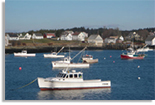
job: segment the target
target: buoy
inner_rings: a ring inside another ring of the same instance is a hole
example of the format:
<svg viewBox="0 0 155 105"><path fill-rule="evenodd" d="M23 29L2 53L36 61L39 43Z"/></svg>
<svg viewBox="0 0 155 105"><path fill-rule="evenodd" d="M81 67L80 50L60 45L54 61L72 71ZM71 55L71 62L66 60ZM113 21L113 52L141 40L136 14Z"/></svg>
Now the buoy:
<svg viewBox="0 0 155 105"><path fill-rule="evenodd" d="M112 62L115 63L115 61Z"/></svg>
<svg viewBox="0 0 155 105"><path fill-rule="evenodd" d="M19 70L22 70L21 66L20 68L19 66Z"/></svg>
<svg viewBox="0 0 155 105"><path fill-rule="evenodd" d="M140 80L140 77L137 78Z"/></svg>
<svg viewBox="0 0 155 105"><path fill-rule="evenodd" d="M106 59L105 57L104 59Z"/></svg>
<svg viewBox="0 0 155 105"><path fill-rule="evenodd" d="M140 66L137 67L140 68Z"/></svg>
<svg viewBox="0 0 155 105"><path fill-rule="evenodd" d="M110 57L112 57L111 55Z"/></svg>

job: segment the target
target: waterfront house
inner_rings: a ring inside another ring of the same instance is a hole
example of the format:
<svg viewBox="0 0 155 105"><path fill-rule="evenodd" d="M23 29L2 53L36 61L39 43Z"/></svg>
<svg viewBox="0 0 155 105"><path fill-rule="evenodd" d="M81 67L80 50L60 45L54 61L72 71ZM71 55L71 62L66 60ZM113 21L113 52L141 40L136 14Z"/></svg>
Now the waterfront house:
<svg viewBox="0 0 155 105"><path fill-rule="evenodd" d="M7 34L8 41L9 40L19 40L19 36L16 34Z"/></svg>
<svg viewBox="0 0 155 105"><path fill-rule="evenodd" d="M20 34L19 36L19 40L30 40L31 39L31 35L28 33L24 34L26 35Z"/></svg>
<svg viewBox="0 0 155 105"><path fill-rule="evenodd" d="M33 39L43 39L44 38L42 34L40 33L33 33L32 38Z"/></svg>
<svg viewBox="0 0 155 105"><path fill-rule="evenodd" d="M48 39L55 38L56 37L55 33L45 33L44 36L44 38L50 38Z"/></svg>
<svg viewBox="0 0 155 105"><path fill-rule="evenodd" d="M135 32L131 32L124 38L127 40L133 40L133 38L136 40L142 40L142 36L141 38L140 35L139 35Z"/></svg>
<svg viewBox="0 0 155 105"><path fill-rule="evenodd" d="M72 34L72 39L75 40L81 41L85 41L85 38L88 37L88 34L84 32L74 32L76 33Z"/></svg>
<svg viewBox="0 0 155 105"><path fill-rule="evenodd" d="M114 38L105 38L104 41L104 43L116 43L116 39Z"/></svg>
<svg viewBox="0 0 155 105"><path fill-rule="evenodd" d="M150 45L155 45L155 33L154 35L150 35L146 38L145 43L145 44Z"/></svg>
<svg viewBox="0 0 155 105"><path fill-rule="evenodd" d="M67 34L63 34L60 36L60 40L64 40L71 41L72 39L72 34L68 33Z"/></svg>
<svg viewBox="0 0 155 105"><path fill-rule="evenodd" d="M101 36L99 35L90 35L88 39L88 43L93 44L97 46L102 46L103 44L103 40Z"/></svg>

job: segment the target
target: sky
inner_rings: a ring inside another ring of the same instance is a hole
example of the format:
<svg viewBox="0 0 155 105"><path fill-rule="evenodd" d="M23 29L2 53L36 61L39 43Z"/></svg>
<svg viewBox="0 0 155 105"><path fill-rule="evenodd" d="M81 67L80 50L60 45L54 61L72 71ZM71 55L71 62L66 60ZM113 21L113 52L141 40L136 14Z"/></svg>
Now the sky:
<svg viewBox="0 0 155 105"><path fill-rule="evenodd" d="M95 28L105 27L110 28L118 28L121 30L129 30L142 28L146 28L155 27L155 0L5 0L5 32L26 32L31 30L50 29L64 29L76 27Z"/></svg>

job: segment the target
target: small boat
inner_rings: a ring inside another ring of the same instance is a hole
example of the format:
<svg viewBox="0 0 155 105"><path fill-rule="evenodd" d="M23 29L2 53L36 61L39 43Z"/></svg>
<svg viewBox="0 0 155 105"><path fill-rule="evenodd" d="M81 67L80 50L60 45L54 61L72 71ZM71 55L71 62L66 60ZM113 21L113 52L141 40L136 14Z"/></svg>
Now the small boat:
<svg viewBox="0 0 155 105"><path fill-rule="evenodd" d="M33 57L37 55L34 53L27 53L27 50L22 50L22 52L16 53L14 53L14 56L23 57Z"/></svg>
<svg viewBox="0 0 155 105"><path fill-rule="evenodd" d="M81 72L76 72L76 70L72 70L71 72L67 70L62 70L62 72L58 73L59 74L55 77L42 78L40 77L36 78L38 79L38 83L40 90L64 90L81 89L87 89L104 88L110 88L111 86L111 82L110 80L106 81L101 81L101 79L89 80L83 80L83 73Z"/></svg>
<svg viewBox="0 0 155 105"><path fill-rule="evenodd" d="M47 58L64 58L66 56L62 55L58 55L58 53L65 47L62 47L57 53L55 52L51 52L51 54L44 54L44 57Z"/></svg>
<svg viewBox="0 0 155 105"><path fill-rule="evenodd" d="M69 56L64 58L65 59L63 59L59 61L53 61L51 62L54 69L55 68L62 68L66 67L75 68L89 68L89 63L82 63L84 62L80 63L75 63L71 62L76 56L86 49L86 47L82 50L71 59L70 54L69 52Z"/></svg>
<svg viewBox="0 0 155 105"><path fill-rule="evenodd" d="M93 59L93 56L91 55L87 55L87 54L82 57L83 62L90 63L97 63L98 61L98 59Z"/></svg>
<svg viewBox="0 0 155 105"><path fill-rule="evenodd" d="M50 53L52 54L44 54L44 57L47 58L62 58L66 56L62 55L57 55L57 53L55 52Z"/></svg>
<svg viewBox="0 0 155 105"><path fill-rule="evenodd" d="M145 47L137 49L137 52L144 52L153 51L153 49L151 49L148 47Z"/></svg>
<svg viewBox="0 0 155 105"><path fill-rule="evenodd" d="M62 60L58 61L52 61L52 64L53 68L61 68L65 67L78 68L88 68L89 66L89 64L87 63L72 63L71 61L71 57L66 57Z"/></svg>
<svg viewBox="0 0 155 105"><path fill-rule="evenodd" d="M136 50L135 52L132 48L128 49L131 50L129 52L121 54L121 59L144 59L145 55L146 54L137 54Z"/></svg>

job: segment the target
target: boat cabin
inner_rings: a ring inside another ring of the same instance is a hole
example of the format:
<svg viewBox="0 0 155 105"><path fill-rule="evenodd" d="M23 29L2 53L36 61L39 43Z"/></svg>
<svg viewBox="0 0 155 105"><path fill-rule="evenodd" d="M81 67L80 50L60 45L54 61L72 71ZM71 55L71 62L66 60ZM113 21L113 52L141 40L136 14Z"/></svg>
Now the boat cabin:
<svg viewBox="0 0 155 105"><path fill-rule="evenodd" d="M83 58L93 58L92 55L87 55L87 54L82 57Z"/></svg>
<svg viewBox="0 0 155 105"><path fill-rule="evenodd" d="M57 55L57 53L56 52L52 52L51 51L52 55Z"/></svg>
<svg viewBox="0 0 155 105"><path fill-rule="evenodd" d="M27 50L22 50L22 53L27 53Z"/></svg>
<svg viewBox="0 0 155 105"><path fill-rule="evenodd" d="M57 77L62 78L66 78L77 79L80 78L78 79L83 79L83 73L79 72L77 72L74 70L70 71L72 72L68 71L63 71L58 74Z"/></svg>

